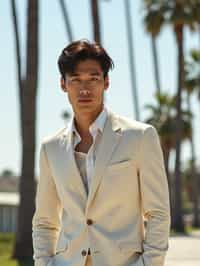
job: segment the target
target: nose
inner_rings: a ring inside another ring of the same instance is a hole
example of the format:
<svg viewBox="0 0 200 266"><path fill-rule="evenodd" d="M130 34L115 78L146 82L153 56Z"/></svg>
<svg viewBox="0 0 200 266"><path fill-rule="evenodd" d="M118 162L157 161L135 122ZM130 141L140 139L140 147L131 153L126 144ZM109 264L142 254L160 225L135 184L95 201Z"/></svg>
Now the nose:
<svg viewBox="0 0 200 266"><path fill-rule="evenodd" d="M79 90L81 95L89 95L91 92L91 88L92 88L89 82L87 81L82 81L80 85Z"/></svg>
<svg viewBox="0 0 200 266"><path fill-rule="evenodd" d="M90 93L90 91L86 89L81 89L80 92L80 96L88 96Z"/></svg>

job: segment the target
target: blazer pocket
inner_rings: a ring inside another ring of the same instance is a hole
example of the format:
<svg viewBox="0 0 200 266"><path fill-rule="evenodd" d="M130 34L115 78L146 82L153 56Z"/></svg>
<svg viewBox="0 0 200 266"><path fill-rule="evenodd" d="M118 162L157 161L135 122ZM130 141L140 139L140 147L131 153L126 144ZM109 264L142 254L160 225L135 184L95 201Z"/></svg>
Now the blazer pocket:
<svg viewBox="0 0 200 266"><path fill-rule="evenodd" d="M127 168L125 167L131 166L131 164L135 161L133 160L125 160L123 161L117 162L110 164L107 166L107 170L117 170L123 168Z"/></svg>

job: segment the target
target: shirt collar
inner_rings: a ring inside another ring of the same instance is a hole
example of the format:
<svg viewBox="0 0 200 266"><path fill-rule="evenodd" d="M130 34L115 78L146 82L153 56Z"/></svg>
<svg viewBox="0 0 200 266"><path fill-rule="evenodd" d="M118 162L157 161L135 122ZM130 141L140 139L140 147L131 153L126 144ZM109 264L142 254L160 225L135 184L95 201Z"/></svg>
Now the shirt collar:
<svg viewBox="0 0 200 266"><path fill-rule="evenodd" d="M101 112L97 117L94 122L90 125L89 129L90 133L94 136L97 132L99 130L102 134L105 124L108 114L107 107L104 106L102 111ZM73 116L69 124L69 131L72 135L74 132L76 136L80 139L81 139L79 134L76 128L74 121L74 117Z"/></svg>

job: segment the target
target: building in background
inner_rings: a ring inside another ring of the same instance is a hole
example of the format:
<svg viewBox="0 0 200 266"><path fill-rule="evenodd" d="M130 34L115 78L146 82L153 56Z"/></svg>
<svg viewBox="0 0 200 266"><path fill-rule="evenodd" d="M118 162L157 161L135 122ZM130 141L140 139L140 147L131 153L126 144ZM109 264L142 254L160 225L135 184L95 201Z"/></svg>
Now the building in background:
<svg viewBox="0 0 200 266"><path fill-rule="evenodd" d="M19 195L18 190L19 178L14 176L0 176L0 232L14 232L16 231L17 213L19 202Z"/></svg>

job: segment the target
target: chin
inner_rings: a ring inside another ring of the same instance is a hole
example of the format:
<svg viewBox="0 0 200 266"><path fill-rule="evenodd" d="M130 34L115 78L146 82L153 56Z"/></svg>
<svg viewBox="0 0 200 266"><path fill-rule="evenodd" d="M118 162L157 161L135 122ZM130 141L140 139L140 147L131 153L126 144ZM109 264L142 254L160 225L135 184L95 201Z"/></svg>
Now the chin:
<svg viewBox="0 0 200 266"><path fill-rule="evenodd" d="M76 109L76 110L80 112L81 111L93 112L95 110L94 106L93 106L89 104L79 104Z"/></svg>

